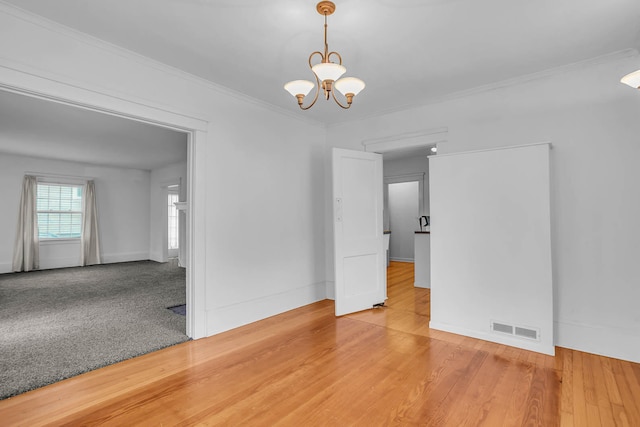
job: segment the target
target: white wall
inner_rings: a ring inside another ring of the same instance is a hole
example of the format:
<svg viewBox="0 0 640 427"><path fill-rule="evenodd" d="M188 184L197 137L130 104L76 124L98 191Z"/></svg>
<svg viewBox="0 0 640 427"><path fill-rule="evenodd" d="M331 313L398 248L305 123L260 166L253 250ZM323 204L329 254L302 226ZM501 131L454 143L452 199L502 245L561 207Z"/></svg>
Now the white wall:
<svg viewBox="0 0 640 427"><path fill-rule="evenodd" d="M192 271L198 295L192 307L196 313L195 337L212 334L325 298L324 181L325 127L293 115L206 82L182 72L17 10L0 2L0 27L5 37L0 37L0 85L32 91L159 122L178 123L188 129L197 129L193 169L193 191L199 196L195 199L194 248L198 251L192 258L196 264Z"/></svg>
<svg viewBox="0 0 640 427"><path fill-rule="evenodd" d="M330 210L326 145L362 150L361 140L447 125L449 142L438 147L443 153L548 140L552 140L552 210L557 345L640 361L637 333L640 328L640 312L635 308L640 297L636 268L638 224L640 201L637 195L640 122L640 95L617 82L621 76L638 68L638 56L607 59L508 85L370 119L333 126L325 133L323 127L115 47L0 4L0 61L0 85L29 91L159 121L206 124L205 130L198 127L199 142L193 183L199 196L196 246L198 250L196 280L206 297L196 307L205 324L196 336L215 333L324 298L327 279L333 280Z"/></svg>
<svg viewBox="0 0 640 427"><path fill-rule="evenodd" d="M152 170L150 176L150 194L149 198L150 206L149 229L149 247L150 259L155 261L162 262L166 261L167 252L165 243L167 234L167 186L181 183L180 194L179 201L186 201L186 188L188 184L187 161L174 164Z"/></svg>
<svg viewBox="0 0 640 427"><path fill-rule="evenodd" d="M414 243L415 231L419 229L419 224L417 219L419 211L418 205L419 197L419 185L417 181L389 184L388 191L389 206L390 229L391 230L389 255L391 259L397 261L414 262Z"/></svg>
<svg viewBox="0 0 640 427"><path fill-rule="evenodd" d="M431 261L431 309L429 327L554 355L553 295L551 265L550 218L549 151L548 143L522 147L439 155L430 159L432 208ZM491 327L495 323L512 326L512 334L504 334L505 330ZM535 336L518 333L524 328Z"/></svg>
<svg viewBox="0 0 640 427"><path fill-rule="evenodd" d="M27 172L92 178L95 180L102 261L106 263L148 259L149 255L149 230L148 226L149 210L148 200L150 176L148 171L100 166L0 153L0 178L4 184L0 188L0 198L3 202L3 208L0 212L0 273L10 272L23 176ZM80 265L80 246L79 242L41 243L40 251L40 263L42 269L75 266Z"/></svg>
<svg viewBox="0 0 640 427"><path fill-rule="evenodd" d="M327 140L334 146L361 150L363 140L443 126L448 127L448 143L439 144L439 153L443 153L551 141L552 239L556 345L640 362L640 356L640 312L637 308L640 292L637 269L640 208L637 185L640 180L638 136L640 132L640 94L619 83L620 77L638 68L640 60L635 51L620 54L486 88L424 106L330 127ZM327 276L332 277L333 267L328 256ZM328 252L332 246L331 234L326 233Z"/></svg>

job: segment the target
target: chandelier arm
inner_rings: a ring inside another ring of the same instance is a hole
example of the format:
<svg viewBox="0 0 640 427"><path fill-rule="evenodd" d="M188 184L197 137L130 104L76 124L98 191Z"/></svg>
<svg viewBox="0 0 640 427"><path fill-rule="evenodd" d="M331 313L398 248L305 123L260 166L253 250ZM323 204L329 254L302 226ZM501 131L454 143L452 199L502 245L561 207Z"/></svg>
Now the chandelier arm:
<svg viewBox="0 0 640 427"><path fill-rule="evenodd" d="M321 59L321 62L324 62L325 58L321 51L316 51L312 53L311 53L309 57L308 61L310 68L313 68L312 59L315 54L320 55Z"/></svg>
<svg viewBox="0 0 640 427"><path fill-rule="evenodd" d="M313 73L316 79L317 84L316 85L316 92L313 100L310 105L309 105L305 107L304 108L302 104L299 104L301 110L307 110L311 108L316 102L318 98L320 89L320 83L318 77Z"/></svg>
<svg viewBox="0 0 640 427"><path fill-rule="evenodd" d="M334 100L340 107L344 109L348 109L350 108L352 104L350 103L349 102L347 106L345 106L342 104L340 102L336 97L335 93L335 89L331 91L332 96Z"/></svg>
<svg viewBox="0 0 640 427"><path fill-rule="evenodd" d="M342 60L341 55L337 52L334 51L327 54L327 62L330 62L329 59L332 55L336 55L339 59L339 64L342 65Z"/></svg>

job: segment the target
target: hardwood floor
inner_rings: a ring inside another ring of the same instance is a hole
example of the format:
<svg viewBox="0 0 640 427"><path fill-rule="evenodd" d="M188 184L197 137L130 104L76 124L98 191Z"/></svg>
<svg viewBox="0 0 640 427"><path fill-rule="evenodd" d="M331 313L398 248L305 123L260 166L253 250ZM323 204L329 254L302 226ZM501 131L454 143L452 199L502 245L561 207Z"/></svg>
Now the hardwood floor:
<svg viewBox="0 0 640 427"><path fill-rule="evenodd" d="M413 288L413 264L393 263L390 269L387 307L337 318L333 314L333 301L323 301L206 339L188 342L79 376L0 402L0 425L193 425L372 426L405 425L459 426L464 425L508 426L525 425L554 426L582 426L601 425L640 426L640 365L560 348L555 358L456 335L429 330L429 290Z"/></svg>

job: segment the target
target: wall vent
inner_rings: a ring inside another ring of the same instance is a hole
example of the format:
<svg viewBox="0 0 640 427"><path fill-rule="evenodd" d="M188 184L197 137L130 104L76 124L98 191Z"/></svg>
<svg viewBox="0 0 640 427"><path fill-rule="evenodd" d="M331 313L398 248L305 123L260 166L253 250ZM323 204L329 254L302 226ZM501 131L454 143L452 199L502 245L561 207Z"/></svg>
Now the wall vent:
<svg viewBox="0 0 640 427"><path fill-rule="evenodd" d="M492 323L492 330L495 332L506 333L512 335L513 335L513 326L501 323L493 322Z"/></svg>
<svg viewBox="0 0 640 427"><path fill-rule="evenodd" d="M496 333L505 334L521 338L532 340L539 340L539 330L537 329L525 327L511 325L504 322L491 321L491 331Z"/></svg>
<svg viewBox="0 0 640 427"><path fill-rule="evenodd" d="M536 340L538 339L538 331L533 329L525 328L516 326L515 329L515 335L518 336L525 338Z"/></svg>

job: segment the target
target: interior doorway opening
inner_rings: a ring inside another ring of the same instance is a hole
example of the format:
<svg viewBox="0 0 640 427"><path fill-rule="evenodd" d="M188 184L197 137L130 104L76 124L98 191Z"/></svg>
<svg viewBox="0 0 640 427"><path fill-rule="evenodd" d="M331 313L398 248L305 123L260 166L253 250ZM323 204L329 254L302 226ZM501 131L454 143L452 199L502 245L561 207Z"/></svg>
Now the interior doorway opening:
<svg viewBox="0 0 640 427"><path fill-rule="evenodd" d="M430 266L429 254L425 254L424 249L430 238L429 229L425 227L425 218L429 218L429 163L428 156L433 155L432 146L425 146L418 149L406 150L395 150L383 153L384 183L383 189L385 201L385 236L389 236L388 266L392 262L402 262L415 264L411 269L412 275L412 284L416 287L429 288L429 272L425 270L425 266Z"/></svg>
<svg viewBox="0 0 640 427"><path fill-rule="evenodd" d="M104 214L99 220L103 258L102 263L115 263L150 259L157 260L170 246L161 238L172 230L172 256L179 257L173 248L187 250L192 241L189 224L192 213L186 207L191 204L192 181L196 132L127 114L109 111L64 99L4 88L0 84L0 103L3 107L4 124L11 119L11 125L4 126L4 132L16 131L18 135L25 135L23 143L0 149L18 157L22 163L34 158L24 169L41 174L80 177L90 174L98 183L98 208L109 209L116 203L126 204L126 208L117 210L123 215ZM169 226L168 215L168 194L162 200L155 195L163 193L159 182L164 182L165 189L178 194L184 205L178 225ZM73 247L68 244L59 251L49 243L42 255L47 269L65 267L74 265L56 265L76 255L66 255ZM185 268L187 303L192 301L195 289L194 274L187 266L188 257L181 266ZM181 331L193 339L204 335L194 331L195 312L187 308L187 326ZM46 135L48 143L43 148L31 135ZM175 173L170 165L181 164L180 173ZM161 203L163 210L148 205L151 198L152 203ZM114 192L123 195L114 202L110 198ZM18 133L20 125L32 131ZM37 120L40 114L52 120ZM145 238L145 229L151 232ZM15 147L25 147L22 152ZM58 153L65 153L63 159Z"/></svg>
<svg viewBox="0 0 640 427"><path fill-rule="evenodd" d="M388 200L388 227L385 228L390 232L389 257L389 261L414 262L414 233L417 228L417 221L420 216L419 199L419 181L408 181L406 182L387 184Z"/></svg>

